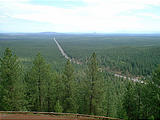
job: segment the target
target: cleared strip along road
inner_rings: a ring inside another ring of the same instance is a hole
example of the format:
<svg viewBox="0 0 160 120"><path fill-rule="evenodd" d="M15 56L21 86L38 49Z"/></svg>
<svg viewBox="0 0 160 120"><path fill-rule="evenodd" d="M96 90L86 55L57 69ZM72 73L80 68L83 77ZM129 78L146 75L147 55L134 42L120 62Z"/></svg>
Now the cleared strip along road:
<svg viewBox="0 0 160 120"><path fill-rule="evenodd" d="M71 60L68 56L64 51L60 45L55 38L54 36L54 41L55 41L58 47L58 48L63 56L67 59L71 61Z"/></svg>
<svg viewBox="0 0 160 120"><path fill-rule="evenodd" d="M63 56L67 59L74 63L79 64L83 64L81 62L74 60L76 59L71 59L64 51L62 47L60 45L55 38L54 36L54 40L58 47L58 48ZM137 79L139 78L132 78L128 77L128 78L125 76L120 75L118 74L114 74L115 77L126 79L131 80L135 82L139 82L143 83L143 81L139 80Z"/></svg>
<svg viewBox="0 0 160 120"><path fill-rule="evenodd" d="M82 62L80 62L73 58L72 59L65 53L63 49L60 45L55 38L54 36L54 40L57 45L59 50L64 57L72 62L76 64L82 64Z"/></svg>

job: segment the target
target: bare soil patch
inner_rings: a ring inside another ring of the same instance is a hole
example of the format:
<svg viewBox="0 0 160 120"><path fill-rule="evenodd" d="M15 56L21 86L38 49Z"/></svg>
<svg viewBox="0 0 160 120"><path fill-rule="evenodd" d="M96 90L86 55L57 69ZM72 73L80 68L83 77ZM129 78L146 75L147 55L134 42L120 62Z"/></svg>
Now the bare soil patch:
<svg viewBox="0 0 160 120"><path fill-rule="evenodd" d="M37 115L32 114L34 115L30 114L32 115L28 114L0 114L0 120L97 120L93 118L83 117L68 116L62 116L48 115L39 115L35 114Z"/></svg>

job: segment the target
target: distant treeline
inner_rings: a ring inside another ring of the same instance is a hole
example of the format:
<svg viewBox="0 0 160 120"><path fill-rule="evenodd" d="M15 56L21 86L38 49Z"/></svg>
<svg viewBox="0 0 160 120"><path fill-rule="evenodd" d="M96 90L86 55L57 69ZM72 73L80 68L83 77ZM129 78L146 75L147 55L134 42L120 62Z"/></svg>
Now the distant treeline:
<svg viewBox="0 0 160 120"><path fill-rule="evenodd" d="M153 71L159 66L156 65L160 64L160 37L152 35L154 36L147 35L149 36L142 35L136 36L132 35L112 36L106 36L100 35L102 36L80 36L82 37L74 36L57 36L56 38L61 45L62 47L69 56L78 60L84 63L86 62L86 57L87 57L95 51L97 54L98 59L100 59L100 65L105 68L109 71L119 72L120 73L124 75L132 76L140 76L142 77L151 76Z"/></svg>
<svg viewBox="0 0 160 120"><path fill-rule="evenodd" d="M160 119L160 66L153 72L152 77L146 78L143 83L130 81L131 80L125 80L121 78L117 78L105 72L99 71L99 67L100 63L98 63L97 58L95 52L90 56L88 60L86 69L78 71L79 70L75 71L70 61L67 61L64 67L61 71L55 71L51 70L51 65L47 64L45 60L42 55L38 53L32 63L31 67L26 70L16 55L8 48L7 48L4 53L0 60L0 110L7 111L37 111L62 112L90 114L107 116L126 119ZM137 63L140 60L136 59ZM127 59L125 63L127 65Z"/></svg>

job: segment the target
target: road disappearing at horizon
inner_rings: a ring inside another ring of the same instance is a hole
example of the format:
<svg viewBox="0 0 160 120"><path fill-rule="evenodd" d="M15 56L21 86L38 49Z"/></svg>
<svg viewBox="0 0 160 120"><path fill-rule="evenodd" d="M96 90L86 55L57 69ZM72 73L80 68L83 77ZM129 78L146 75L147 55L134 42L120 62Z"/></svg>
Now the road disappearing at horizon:
<svg viewBox="0 0 160 120"><path fill-rule="evenodd" d="M58 48L61 53L66 59L71 61L72 62L76 64L81 64L83 63L76 60L73 58L72 59L66 54L68 53L65 53L63 49L60 44L59 44L55 38L54 36L54 40ZM134 82L136 82L145 83L141 80L140 80L136 77L137 78L132 78L125 76L114 73L114 76L120 78L131 80Z"/></svg>

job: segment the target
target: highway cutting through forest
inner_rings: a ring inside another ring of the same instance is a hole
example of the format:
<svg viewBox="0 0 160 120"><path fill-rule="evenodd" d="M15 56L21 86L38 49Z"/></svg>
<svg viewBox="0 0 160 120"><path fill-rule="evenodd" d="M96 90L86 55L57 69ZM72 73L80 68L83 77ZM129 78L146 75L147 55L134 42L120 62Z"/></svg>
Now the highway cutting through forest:
<svg viewBox="0 0 160 120"><path fill-rule="evenodd" d="M55 38L54 36L54 40L59 50L63 56L67 59L71 61L71 59L64 51L60 45Z"/></svg>
<svg viewBox="0 0 160 120"><path fill-rule="evenodd" d="M59 50L64 57L68 60L76 64L81 64L83 63L73 58L72 59L66 54L61 46L57 41L54 36L54 40Z"/></svg>
<svg viewBox="0 0 160 120"><path fill-rule="evenodd" d="M68 53L65 53L63 49L56 39L55 38L54 36L54 40L58 48L61 53L66 59L71 61L72 62L76 64L82 64L82 62L80 62L73 58L72 59L66 54ZM126 79L131 80L135 82L138 82L143 83L143 81L142 81L137 78L132 78L128 77L118 74L114 74L115 77Z"/></svg>

